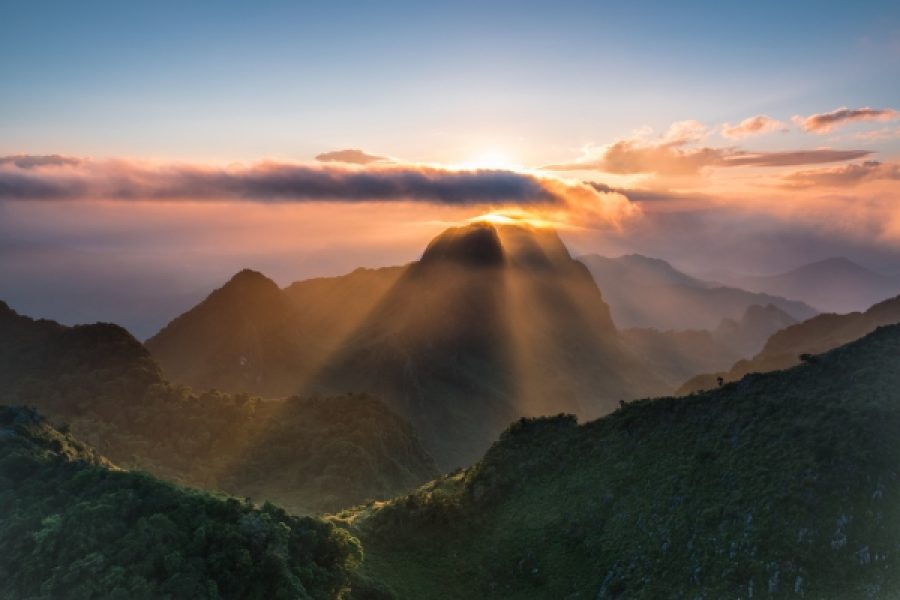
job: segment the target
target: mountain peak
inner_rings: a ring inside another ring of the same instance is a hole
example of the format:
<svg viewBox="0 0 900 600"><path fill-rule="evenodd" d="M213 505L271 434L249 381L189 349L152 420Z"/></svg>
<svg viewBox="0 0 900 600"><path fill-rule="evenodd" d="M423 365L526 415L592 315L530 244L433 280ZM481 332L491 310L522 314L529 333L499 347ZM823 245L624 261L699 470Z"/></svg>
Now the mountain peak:
<svg viewBox="0 0 900 600"><path fill-rule="evenodd" d="M262 284L267 285L271 284L277 286L277 284L260 272L248 268L244 268L233 276L226 284L226 286L233 285L258 285Z"/></svg>
<svg viewBox="0 0 900 600"><path fill-rule="evenodd" d="M420 260L421 264L429 264L439 262L449 262L471 267L490 267L503 265L506 261L502 243L497 229L493 224L482 222L478 222L447 229L431 241L426 248Z"/></svg>

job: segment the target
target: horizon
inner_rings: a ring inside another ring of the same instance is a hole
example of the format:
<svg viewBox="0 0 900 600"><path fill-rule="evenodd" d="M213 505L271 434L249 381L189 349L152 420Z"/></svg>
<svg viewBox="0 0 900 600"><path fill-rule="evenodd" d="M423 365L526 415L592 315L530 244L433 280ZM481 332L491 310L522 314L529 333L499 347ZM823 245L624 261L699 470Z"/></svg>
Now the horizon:
<svg viewBox="0 0 900 600"><path fill-rule="evenodd" d="M352 10L274 2L251 7L236 3L191 5L171 19L172 5L93 3L77 10L61 2L48 12L33 4L10 7L0 30L0 75L7 84L0 109L0 296L24 312L71 323L111 318L145 333L166 314L178 314L212 286L248 266L280 283L414 261L429 240L445 228L490 212L555 226L574 255L638 253L661 259L696 277L775 274L832 257L843 257L892 278L900 275L900 29L900 8L888 1L820 10L818 4L648 3L641 12L626 3L484 4L447 7L361 3ZM135 323L148 309L157 312L153 325Z"/></svg>

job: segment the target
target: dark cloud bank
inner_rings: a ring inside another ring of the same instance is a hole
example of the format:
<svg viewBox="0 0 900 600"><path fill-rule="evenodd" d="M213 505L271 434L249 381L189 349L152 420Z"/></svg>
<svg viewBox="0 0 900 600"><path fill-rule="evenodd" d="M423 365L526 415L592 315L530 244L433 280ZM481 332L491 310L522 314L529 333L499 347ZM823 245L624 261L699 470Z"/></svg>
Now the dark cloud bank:
<svg viewBox="0 0 900 600"><path fill-rule="evenodd" d="M246 168L220 169L180 165L155 167L120 161L97 162L61 157L13 156L0 158L0 199L15 200L116 199L151 199L166 200L189 199L232 199L254 201L328 201L351 202L376 201L416 201L447 205L475 205L502 202L522 204L555 204L564 201L557 193L549 189L541 179L530 175L502 170L455 170L410 166L394 166L363 169L329 166L313 166L279 163L268 163Z"/></svg>

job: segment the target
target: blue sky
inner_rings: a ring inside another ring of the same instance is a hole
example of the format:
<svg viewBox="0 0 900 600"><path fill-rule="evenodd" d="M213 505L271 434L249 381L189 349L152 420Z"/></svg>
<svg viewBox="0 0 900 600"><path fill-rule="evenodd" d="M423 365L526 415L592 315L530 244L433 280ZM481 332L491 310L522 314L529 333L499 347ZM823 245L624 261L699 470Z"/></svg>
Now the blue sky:
<svg viewBox="0 0 900 600"><path fill-rule="evenodd" d="M782 119L849 106L891 106L900 98L900 4L893 2L841 3L803 2L460 2L456 3L356 2L307 3L267 2L34 2L5 2L0 29L0 151L212 160L254 160L262 156L305 160L328 148L359 147L412 160L459 161L486 148L500 147L528 165L561 159L588 142L604 143L647 125L661 132L673 121L695 118L711 125L763 113Z"/></svg>

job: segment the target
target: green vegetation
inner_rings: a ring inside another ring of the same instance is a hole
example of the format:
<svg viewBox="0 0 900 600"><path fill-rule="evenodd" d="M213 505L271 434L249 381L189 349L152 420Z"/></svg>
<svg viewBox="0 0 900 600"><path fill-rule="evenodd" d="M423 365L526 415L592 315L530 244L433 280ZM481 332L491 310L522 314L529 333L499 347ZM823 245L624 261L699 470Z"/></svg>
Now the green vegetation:
<svg viewBox="0 0 900 600"><path fill-rule="evenodd" d="M256 598L260 599L349 598L351 586L364 598L367 592L352 571L363 555L358 542L345 532L317 519L294 517L268 503L259 508L243 500L184 489L143 474L117 470L92 450L50 426L29 409L0 407L0 599L61 599Z"/></svg>
<svg viewBox="0 0 900 600"><path fill-rule="evenodd" d="M363 571L386 582L402 598L831 598L848 599L900 597L900 443L900 326L893 325L788 371L751 376L713 391L686 397L631 402L607 417L579 426L571 416L519 421L509 428L478 464L428 484L409 496L344 512L334 519L360 537L367 550Z"/></svg>
<svg viewBox="0 0 900 600"><path fill-rule="evenodd" d="M193 393L188 387L167 383L148 351L122 328L106 324L66 327L50 321L37 321L18 315L2 304L0 314L0 404L35 406L56 424L66 424L74 434L122 467L142 469L170 481L276 502L297 513L332 511L376 498L388 498L412 489L437 475L436 467L417 439L411 427L372 397L361 395L267 401L241 394Z"/></svg>

